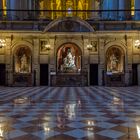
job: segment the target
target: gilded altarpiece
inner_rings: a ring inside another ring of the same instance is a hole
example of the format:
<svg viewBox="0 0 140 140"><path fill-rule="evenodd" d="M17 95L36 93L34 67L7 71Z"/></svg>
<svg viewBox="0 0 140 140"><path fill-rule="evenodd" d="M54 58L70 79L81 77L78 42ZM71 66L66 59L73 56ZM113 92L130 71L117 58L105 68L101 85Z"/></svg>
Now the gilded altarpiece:
<svg viewBox="0 0 140 140"><path fill-rule="evenodd" d="M81 18L82 19L87 19L88 17L88 13L86 12L82 12L82 10L88 10L89 8L89 1L87 0L51 0L46 2L45 0L41 0L39 3L40 10L57 10L56 12L52 11L54 12L40 12L40 18L45 18L43 17L54 19L62 17L70 17L77 16ZM81 10L81 12L77 12L72 10ZM61 10L66 10L66 12L61 12Z"/></svg>

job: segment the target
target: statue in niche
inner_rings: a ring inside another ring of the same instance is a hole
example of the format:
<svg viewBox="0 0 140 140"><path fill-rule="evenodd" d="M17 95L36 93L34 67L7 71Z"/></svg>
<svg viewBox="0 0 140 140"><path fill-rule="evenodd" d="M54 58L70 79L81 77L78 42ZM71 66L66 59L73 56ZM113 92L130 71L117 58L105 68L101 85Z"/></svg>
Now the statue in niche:
<svg viewBox="0 0 140 140"><path fill-rule="evenodd" d="M118 60L114 54L113 53L110 57L110 67L111 71L117 71L118 61Z"/></svg>
<svg viewBox="0 0 140 140"><path fill-rule="evenodd" d="M25 73L29 72L28 62L27 57L24 53L23 55L20 59L20 63L21 63L20 67L20 71L21 73Z"/></svg>
<svg viewBox="0 0 140 140"><path fill-rule="evenodd" d="M111 74L116 73L114 74L121 73L122 73L124 69L124 59L123 52L121 52L121 50L119 48L113 47L110 49L109 50L107 54L107 74Z"/></svg>
<svg viewBox="0 0 140 140"><path fill-rule="evenodd" d="M30 63L27 56L26 55L26 54L21 55L23 56L16 56L15 59L15 72L20 73L29 73L30 71Z"/></svg>
<svg viewBox="0 0 140 140"><path fill-rule="evenodd" d="M70 47L67 51L67 54L65 58L64 56L63 63L61 70L65 72L73 70L76 68L75 61L75 56L72 56L71 50Z"/></svg>
<svg viewBox="0 0 140 140"><path fill-rule="evenodd" d="M113 72L118 71L118 65L119 61L115 55L116 54L112 54L110 57L110 71Z"/></svg>
<svg viewBox="0 0 140 140"><path fill-rule="evenodd" d="M14 67L15 73L30 73L31 71L31 53L29 49L27 48L29 47L21 47L15 52L14 59Z"/></svg>

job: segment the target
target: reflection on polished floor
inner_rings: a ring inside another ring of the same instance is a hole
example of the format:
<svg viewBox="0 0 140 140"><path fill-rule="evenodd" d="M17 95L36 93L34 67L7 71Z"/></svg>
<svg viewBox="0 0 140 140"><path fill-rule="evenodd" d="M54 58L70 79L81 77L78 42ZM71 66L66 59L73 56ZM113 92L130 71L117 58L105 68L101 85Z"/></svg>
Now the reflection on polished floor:
<svg viewBox="0 0 140 140"><path fill-rule="evenodd" d="M1 87L0 90L0 140L136 140L140 139L140 87L123 87L119 88L115 87L13 87Z"/></svg>

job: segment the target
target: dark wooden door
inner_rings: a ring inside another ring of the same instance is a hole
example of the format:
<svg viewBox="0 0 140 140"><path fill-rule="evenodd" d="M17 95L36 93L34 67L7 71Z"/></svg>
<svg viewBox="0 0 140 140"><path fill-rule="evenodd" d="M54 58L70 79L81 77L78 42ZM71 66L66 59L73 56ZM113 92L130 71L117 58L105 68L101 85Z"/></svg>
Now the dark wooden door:
<svg viewBox="0 0 140 140"><path fill-rule="evenodd" d="M138 85L138 75L137 64L133 64L132 67L132 85Z"/></svg>
<svg viewBox="0 0 140 140"><path fill-rule="evenodd" d="M5 70L5 64L0 64L0 85L5 85L6 83L6 70L5 72L6 68Z"/></svg>
<svg viewBox="0 0 140 140"><path fill-rule="evenodd" d="M98 85L98 64L90 64L90 85Z"/></svg>
<svg viewBox="0 0 140 140"><path fill-rule="evenodd" d="M48 85L48 64L40 64L40 85Z"/></svg>

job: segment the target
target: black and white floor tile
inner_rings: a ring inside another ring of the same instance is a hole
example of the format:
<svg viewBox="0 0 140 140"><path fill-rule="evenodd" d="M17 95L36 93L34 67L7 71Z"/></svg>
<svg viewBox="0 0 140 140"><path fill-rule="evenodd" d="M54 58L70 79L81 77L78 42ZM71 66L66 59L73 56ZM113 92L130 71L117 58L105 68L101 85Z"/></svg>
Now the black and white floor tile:
<svg viewBox="0 0 140 140"><path fill-rule="evenodd" d="M100 87L94 86L96 87L0 87L0 140L139 140L140 138L140 87Z"/></svg>

